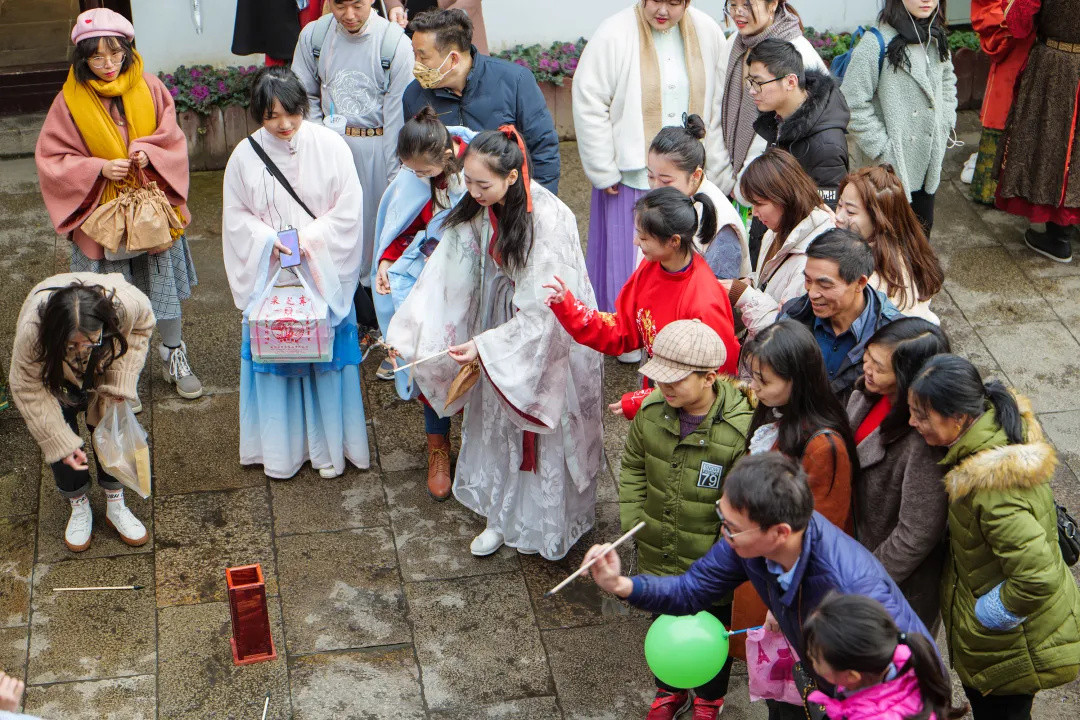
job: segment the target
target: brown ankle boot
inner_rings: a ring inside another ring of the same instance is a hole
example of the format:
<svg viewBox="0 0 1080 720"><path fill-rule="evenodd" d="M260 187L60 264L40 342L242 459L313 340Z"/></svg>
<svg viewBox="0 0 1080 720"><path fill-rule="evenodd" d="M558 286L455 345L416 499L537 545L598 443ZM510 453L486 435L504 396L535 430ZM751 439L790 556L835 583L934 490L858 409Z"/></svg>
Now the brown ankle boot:
<svg viewBox="0 0 1080 720"><path fill-rule="evenodd" d="M436 501L444 501L450 496L452 484L450 466L450 453L451 449L448 437L441 434L428 434L428 487L429 493Z"/></svg>

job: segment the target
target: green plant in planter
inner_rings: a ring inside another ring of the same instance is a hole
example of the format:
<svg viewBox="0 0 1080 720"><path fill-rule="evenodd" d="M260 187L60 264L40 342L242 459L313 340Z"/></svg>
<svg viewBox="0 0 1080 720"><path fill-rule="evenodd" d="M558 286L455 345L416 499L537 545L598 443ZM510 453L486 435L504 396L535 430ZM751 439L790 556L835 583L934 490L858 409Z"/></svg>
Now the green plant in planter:
<svg viewBox="0 0 1080 720"><path fill-rule="evenodd" d="M159 73L159 77L168 89L174 100L177 112L192 111L208 116L212 108L233 105L244 107L248 105L251 83L258 66L234 66L219 68L208 65L182 66L170 73Z"/></svg>
<svg viewBox="0 0 1080 720"><path fill-rule="evenodd" d="M950 51L954 52L959 49L964 48L969 49L976 52L980 51L979 37L974 31L956 31L949 34L948 41Z"/></svg>
<svg viewBox="0 0 1080 720"><path fill-rule="evenodd" d="M810 26L804 29L804 36L815 49L828 68L834 58L847 52L851 47L852 38L851 33L835 33L827 31L819 32Z"/></svg>
<svg viewBox="0 0 1080 720"><path fill-rule="evenodd" d="M538 83L547 82L562 86L565 79L573 77L586 42L583 37L574 42L557 42L546 47L540 44L528 45L519 45L493 55L530 69Z"/></svg>

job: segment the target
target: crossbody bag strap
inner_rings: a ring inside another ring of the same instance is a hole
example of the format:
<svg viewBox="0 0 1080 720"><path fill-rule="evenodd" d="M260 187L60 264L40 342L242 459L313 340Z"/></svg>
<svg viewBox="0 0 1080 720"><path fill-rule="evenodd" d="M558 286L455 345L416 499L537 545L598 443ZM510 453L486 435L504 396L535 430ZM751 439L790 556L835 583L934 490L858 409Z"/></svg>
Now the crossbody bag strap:
<svg viewBox="0 0 1080 720"><path fill-rule="evenodd" d="M247 139L268 170L273 176L312 219L318 218L300 198L281 171L260 145L250 134Z"/></svg>

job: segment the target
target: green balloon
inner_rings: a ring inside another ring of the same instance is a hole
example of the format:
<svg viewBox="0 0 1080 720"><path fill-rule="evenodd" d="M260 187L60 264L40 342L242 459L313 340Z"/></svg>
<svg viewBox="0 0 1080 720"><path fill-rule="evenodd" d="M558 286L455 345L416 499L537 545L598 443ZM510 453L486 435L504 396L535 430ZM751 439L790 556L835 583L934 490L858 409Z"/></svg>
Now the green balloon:
<svg viewBox="0 0 1080 720"><path fill-rule="evenodd" d="M661 615L655 620L647 633L644 644L644 650L647 662L654 675L664 683L673 687L686 689L698 687L713 679L721 670L728 657L728 633L721 622L710 613L703 611L691 616L679 616Z"/></svg>

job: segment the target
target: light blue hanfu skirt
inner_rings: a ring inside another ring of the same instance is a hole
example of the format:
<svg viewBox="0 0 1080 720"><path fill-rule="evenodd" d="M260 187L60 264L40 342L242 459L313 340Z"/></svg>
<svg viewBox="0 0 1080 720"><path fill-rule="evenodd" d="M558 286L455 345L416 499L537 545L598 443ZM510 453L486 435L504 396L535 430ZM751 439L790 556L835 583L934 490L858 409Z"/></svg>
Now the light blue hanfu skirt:
<svg viewBox="0 0 1080 720"><path fill-rule="evenodd" d="M274 478L291 478L308 460L315 469L332 468L339 474L345 471L345 460L362 469L369 468L370 460L359 368L361 357L355 311L350 309L350 315L335 328L334 353L331 362L266 364L254 362L251 357L249 326L243 322L240 383L240 461L242 465L262 465L267 476Z"/></svg>

